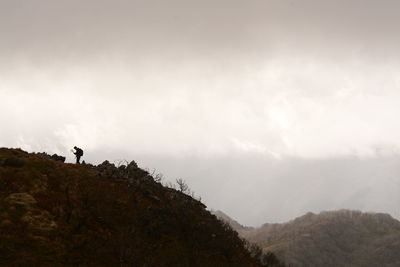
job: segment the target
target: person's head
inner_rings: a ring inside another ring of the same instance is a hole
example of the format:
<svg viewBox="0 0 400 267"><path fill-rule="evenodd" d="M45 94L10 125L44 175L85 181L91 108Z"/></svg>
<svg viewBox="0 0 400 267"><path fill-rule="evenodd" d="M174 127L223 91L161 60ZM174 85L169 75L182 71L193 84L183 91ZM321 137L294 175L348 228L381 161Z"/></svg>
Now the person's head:
<svg viewBox="0 0 400 267"><path fill-rule="evenodd" d="M75 147L74 145L74 149L77 149L76 145Z"/></svg>

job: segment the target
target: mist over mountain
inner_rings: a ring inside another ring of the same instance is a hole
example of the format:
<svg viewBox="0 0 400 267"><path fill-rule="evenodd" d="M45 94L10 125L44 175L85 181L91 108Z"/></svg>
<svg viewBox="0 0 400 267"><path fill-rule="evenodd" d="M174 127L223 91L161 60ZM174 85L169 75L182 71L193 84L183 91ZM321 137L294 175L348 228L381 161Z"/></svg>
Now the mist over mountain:
<svg viewBox="0 0 400 267"><path fill-rule="evenodd" d="M29 152L46 151L67 156L67 162L72 162L69 151L74 144L85 149L88 161L98 164L106 160L135 159L140 166L155 168L173 181L178 177L185 177L207 205L227 212L247 225L261 225L267 217L276 222L283 222L310 211L316 212L346 208L366 211L370 210L389 213L399 220L400 180L400 127L397 122L400 112L399 54L400 40L398 32L400 2L392 0L361 0L335 1L307 0L211 0L194 1L182 0L85 0L32 0L26 1L0 0L0 126L0 146L21 148Z"/></svg>
<svg viewBox="0 0 400 267"><path fill-rule="evenodd" d="M400 266L400 222L387 214L379 213L364 213L359 211L343 210L323 212L318 214L308 213L285 223L273 224L267 223L257 228L243 226L222 212L214 212L219 218L231 224L234 229L244 238L259 245L266 252L273 252L292 267L320 266L333 267L341 266L368 267L391 267Z"/></svg>
<svg viewBox="0 0 400 267"><path fill-rule="evenodd" d="M400 156L392 155L363 158L354 156L320 159L306 159L297 157L277 159L260 154L255 155L250 153L244 155L232 153L228 156L202 157L191 155L184 155L173 157L161 157L137 155L128 158L136 158L141 165L155 167L168 178L184 177L193 190L198 193L206 204L216 210L221 210L245 225L252 226L259 226L267 222L285 222L310 211L316 213L326 210L338 210L342 209L359 210L365 212L372 211L391 214L395 219L400 219L400 212L396 203L400 203ZM111 159L118 156L106 155Z"/></svg>
<svg viewBox="0 0 400 267"><path fill-rule="evenodd" d="M154 215L169 226L182 222L172 222L181 209L193 207L197 215L185 212L181 219L190 221L187 231L200 235L191 217L209 221L212 229L221 228L201 205L224 211L239 222L226 218L242 235L262 229L273 236L270 228L242 227L240 223L255 227L270 222L283 223L310 212L345 209L386 213L400 220L400 72L400 0L357 0L335 1L307 0L84 0L0 0L0 147L19 148L30 153L41 151L65 156L67 164L61 165L45 156L16 152L2 161L0 190L0 221L4 237L0 242L0 260L22 259L35 266L33 255L54 247L53 256L69 265L68 257L101 255L100 260L117 266L128 261L145 262L138 255L156 251L149 265L157 263L167 256L172 262L185 256L186 263L197 257L190 252L198 251L207 264L227 264L232 254L241 255L242 250L220 248L223 238L214 244L219 253L214 255L207 240L199 247L182 232L170 232L148 218ZM329 243L334 239L315 238L317 248L306 242L308 233L288 242L285 235L267 245L252 236L257 241L297 264L305 264L308 251L323 255L320 243ZM143 179L154 170L164 175L164 185L182 177L201 200L190 201L183 195ZM356 257L347 247L334 249L335 260L323 256L324 264L338 263L344 258L353 263ZM75 160L70 150L75 145L85 150L84 160L94 165L77 166L69 164ZM142 249L137 245L112 253L116 243L125 248L125 237L134 244L157 244ZM311 248L291 256L284 244ZM353 219L362 225L367 224L365 215L343 222L349 230ZM121 222L130 217L137 221L132 229ZM375 251L363 246L356 253L374 255ZM139 231L149 225L158 229L156 234ZM128 168L118 169L128 158L136 161ZM224 223L220 230L229 236L235 236ZM374 229L355 228L362 237ZM233 243L241 247L245 242L235 237ZM18 247L24 251L25 258L12 249ZM322 225L339 221L328 217ZM314 253L310 263L317 264L318 257ZM383 255L392 253L389 244ZM312 228L329 231L318 224ZM48 238L45 229L56 234ZM102 251L91 243L104 245ZM90 186L100 193L91 194Z"/></svg>

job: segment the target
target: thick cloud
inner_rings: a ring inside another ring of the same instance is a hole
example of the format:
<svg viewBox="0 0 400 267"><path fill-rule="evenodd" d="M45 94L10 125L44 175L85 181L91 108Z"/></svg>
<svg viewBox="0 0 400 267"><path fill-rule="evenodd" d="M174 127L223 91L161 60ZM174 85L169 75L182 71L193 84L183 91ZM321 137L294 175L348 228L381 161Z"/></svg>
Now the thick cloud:
<svg viewBox="0 0 400 267"><path fill-rule="evenodd" d="M253 202L263 202L258 184L266 178L266 186L281 196L291 185L290 181L306 184L311 183L303 173L312 170L313 165L296 163L296 171L284 172L294 159L324 162L317 177L332 177L329 169L338 159L347 164L339 178L352 185L346 194L335 194L337 178L316 180L327 191L299 191L298 209L282 214L276 210L256 208L253 212L259 214L246 222L262 222L261 216L282 220L305 210L355 206L364 209L381 209L367 201L373 195L383 203L395 201L390 194L379 194L364 187L368 184L373 188L393 188L388 183L378 184L378 179L364 180L364 172L355 172L365 165L367 170L369 162L385 162L387 157L398 157L400 144L400 127L397 122L400 106L400 64L398 27L400 19L396 12L400 6L399 1L319 1L315 0L297 1L226 0L185 1L181 0L163 1L100 1L0 0L0 125L0 145L67 154L73 145L84 146L88 161L98 162L108 155L113 158L140 158L148 167L164 166L161 160L176 159L174 164L190 165L187 159L195 158L198 165L205 166L218 159L222 173L230 173L229 178L216 175L216 167L208 173L193 167L178 174L179 169L166 168L165 172L171 176L186 176L205 197L211 207L218 206L242 218L249 204L240 198L230 206L221 200L218 188L228 193L224 199L232 199L245 184ZM214 177L221 187L214 187L208 182L199 185L192 177ZM249 157L269 158L275 164L266 164L261 160L251 161ZM282 186L272 178L278 172L283 173ZM255 175L248 178L247 164L251 165ZM315 206L311 203L320 197L322 205ZM394 178L398 169L388 171Z"/></svg>

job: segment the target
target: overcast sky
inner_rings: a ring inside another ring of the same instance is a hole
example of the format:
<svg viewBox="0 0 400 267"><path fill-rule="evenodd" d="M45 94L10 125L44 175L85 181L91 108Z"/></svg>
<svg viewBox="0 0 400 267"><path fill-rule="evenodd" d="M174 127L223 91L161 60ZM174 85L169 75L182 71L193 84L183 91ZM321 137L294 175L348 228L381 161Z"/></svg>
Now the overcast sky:
<svg viewBox="0 0 400 267"><path fill-rule="evenodd" d="M400 15L400 2L394 0L300 1L278 0L167 0L126 1L122 0L0 0L0 146L19 147L29 151L44 151L66 155L72 162L71 147L76 145L85 149L85 161L98 163L104 160L134 159L142 166L161 171L170 181L182 176L210 208L222 210L244 224L251 225L289 220L306 212L343 208L387 212L400 219L398 207L400 191L400 126L398 122L400 111Z"/></svg>

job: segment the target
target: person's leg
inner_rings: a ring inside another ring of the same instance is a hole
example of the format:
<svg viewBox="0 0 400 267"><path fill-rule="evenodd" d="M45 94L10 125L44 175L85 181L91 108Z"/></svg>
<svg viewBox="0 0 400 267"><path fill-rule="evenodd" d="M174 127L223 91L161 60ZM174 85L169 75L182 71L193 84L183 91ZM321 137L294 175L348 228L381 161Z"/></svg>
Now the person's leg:
<svg viewBox="0 0 400 267"><path fill-rule="evenodd" d="M79 164L80 164L80 157L82 156L76 156L76 163Z"/></svg>

